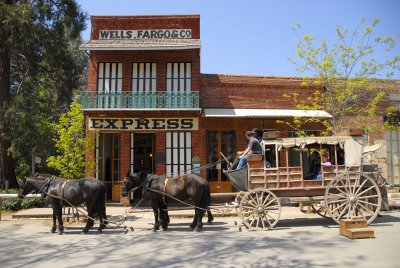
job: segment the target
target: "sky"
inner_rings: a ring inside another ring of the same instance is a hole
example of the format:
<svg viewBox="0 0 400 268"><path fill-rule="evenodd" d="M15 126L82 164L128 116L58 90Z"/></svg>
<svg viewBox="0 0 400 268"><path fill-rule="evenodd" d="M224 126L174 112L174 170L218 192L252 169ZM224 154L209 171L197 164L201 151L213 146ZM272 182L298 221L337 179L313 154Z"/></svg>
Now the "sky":
<svg viewBox="0 0 400 268"><path fill-rule="evenodd" d="M81 34L84 40L90 40L90 16L111 15L179 15L196 14L200 15L201 46L201 73L214 74L227 74L281 76L303 76L287 58L298 60L296 53L296 44L303 34L315 36L318 45L321 40L326 40L328 45L337 42L336 25L353 30L364 16L368 26L376 17L382 21L376 28L376 35L383 37L391 36L396 37L397 47L388 55L378 50L375 59L381 61L396 55L400 57L400 0L300 0L140 0L77 0L81 7L88 14L87 29ZM297 34L292 30L297 24L301 25L303 33ZM400 72L396 72L394 78L400 79Z"/></svg>

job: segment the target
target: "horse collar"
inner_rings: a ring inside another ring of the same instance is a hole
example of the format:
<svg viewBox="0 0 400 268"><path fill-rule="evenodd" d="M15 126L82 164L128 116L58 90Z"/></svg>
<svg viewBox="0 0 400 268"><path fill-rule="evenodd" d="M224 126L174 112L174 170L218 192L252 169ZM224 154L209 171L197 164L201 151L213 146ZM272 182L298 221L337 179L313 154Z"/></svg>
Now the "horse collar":
<svg viewBox="0 0 400 268"><path fill-rule="evenodd" d="M64 196L64 189L66 185L69 181L70 180L65 180L67 181L64 181L61 187L61 198L65 197Z"/></svg>
<svg viewBox="0 0 400 268"><path fill-rule="evenodd" d="M163 201L166 206L167 204L165 198L166 193L166 189L169 178L166 178L165 182L164 183L164 188Z"/></svg>

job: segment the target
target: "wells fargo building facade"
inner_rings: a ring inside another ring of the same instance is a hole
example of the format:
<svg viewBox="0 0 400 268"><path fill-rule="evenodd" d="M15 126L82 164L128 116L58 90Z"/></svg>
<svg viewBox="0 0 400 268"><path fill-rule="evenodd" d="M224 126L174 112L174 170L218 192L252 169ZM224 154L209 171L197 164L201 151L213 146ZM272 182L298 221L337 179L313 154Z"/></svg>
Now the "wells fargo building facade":
<svg viewBox="0 0 400 268"><path fill-rule="evenodd" d="M88 128L97 131L94 151L88 153L87 157L96 159L97 169L91 175L106 182L108 198L116 202L123 201L120 196L119 183L128 171L146 170L161 175L165 174L172 176L191 170L210 180L212 192L232 192L232 186L223 173L225 162L205 169L193 170L221 159L219 152L229 155L245 148L247 141L244 136L245 131L253 128L264 129L277 129L290 134L290 129L285 124L277 124L277 119L288 118L295 116L313 116L326 117L330 115L322 111L316 111L305 113L294 109L293 105L282 97L283 93L299 92L305 97L315 89L301 87L302 78L200 74L200 17L196 15L187 16L95 16L91 18L92 25L91 40L81 45L80 49L89 52L88 82L87 89L81 96ZM309 128L317 131L321 126L315 125Z"/></svg>

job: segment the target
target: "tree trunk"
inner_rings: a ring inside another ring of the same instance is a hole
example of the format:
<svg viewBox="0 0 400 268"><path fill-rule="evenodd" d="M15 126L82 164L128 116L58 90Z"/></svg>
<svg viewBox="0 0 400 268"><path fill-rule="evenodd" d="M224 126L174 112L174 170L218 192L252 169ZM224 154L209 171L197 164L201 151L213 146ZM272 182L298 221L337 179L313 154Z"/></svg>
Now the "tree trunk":
<svg viewBox="0 0 400 268"><path fill-rule="evenodd" d="M2 120L0 128L0 178L4 187L6 179L7 180L10 188L14 188L18 187L12 160L7 153L7 149L9 148L10 144L3 138L6 127L6 123L5 112L9 105L10 99L10 56L7 41L8 32L2 24L2 21L4 21L4 13L3 15L4 8L2 8L0 14L0 117ZM13 2L4 0L2 4L10 4Z"/></svg>

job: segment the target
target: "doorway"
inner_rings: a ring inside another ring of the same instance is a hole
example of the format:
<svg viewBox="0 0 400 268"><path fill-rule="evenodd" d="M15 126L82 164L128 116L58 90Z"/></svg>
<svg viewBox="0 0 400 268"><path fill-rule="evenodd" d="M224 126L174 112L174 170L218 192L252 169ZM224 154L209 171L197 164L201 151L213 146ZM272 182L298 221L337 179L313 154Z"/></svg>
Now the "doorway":
<svg viewBox="0 0 400 268"><path fill-rule="evenodd" d="M154 173L154 169L155 165L154 160L154 154L153 150L155 141L155 135L152 133L134 133L134 142L133 149L134 153L133 160L133 172L144 171L148 173Z"/></svg>
<svg viewBox="0 0 400 268"><path fill-rule="evenodd" d="M96 177L100 180L104 182L106 186L106 198L108 201L119 202L120 200L120 187L119 183L120 179L120 135L113 133L101 133L97 136L96 145L96 163L98 167Z"/></svg>

